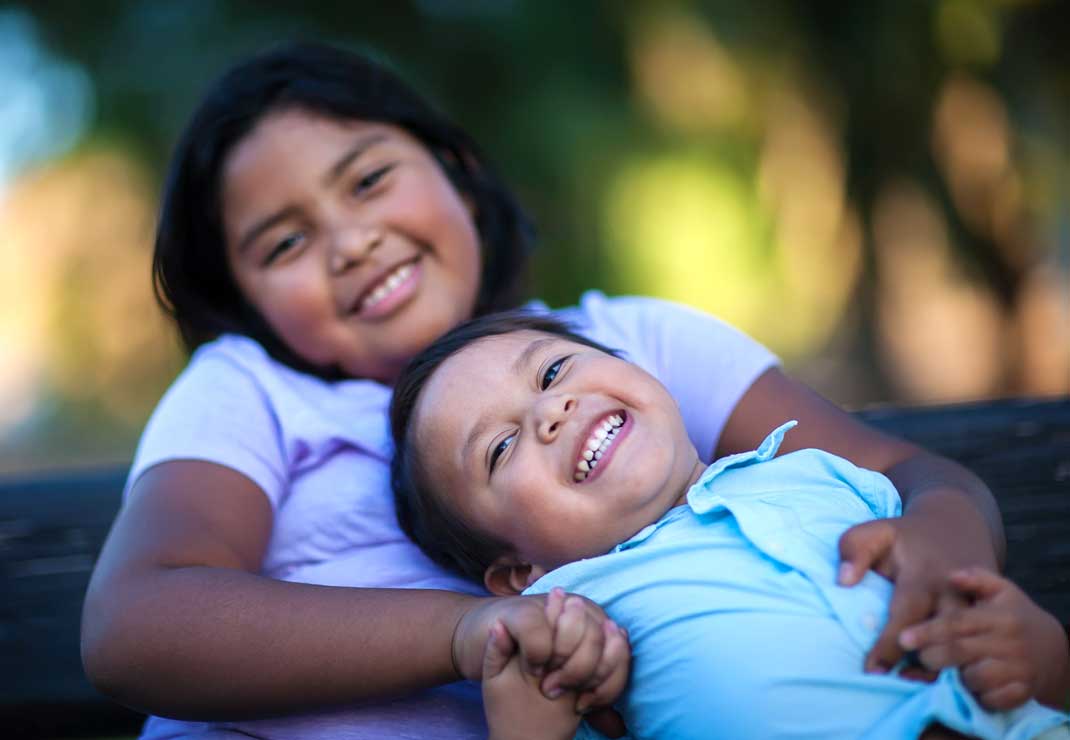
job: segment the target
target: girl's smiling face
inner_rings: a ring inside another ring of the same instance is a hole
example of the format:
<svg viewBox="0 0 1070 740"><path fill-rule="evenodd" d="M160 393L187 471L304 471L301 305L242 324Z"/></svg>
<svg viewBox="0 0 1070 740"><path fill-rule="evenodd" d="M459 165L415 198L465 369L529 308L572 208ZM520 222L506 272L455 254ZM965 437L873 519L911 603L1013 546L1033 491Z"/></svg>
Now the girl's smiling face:
<svg viewBox="0 0 1070 740"><path fill-rule="evenodd" d="M424 387L413 413L412 439L429 479L464 520L510 544L521 561L546 568L604 553L655 520L678 502L703 469L673 399L659 382L636 365L554 335L525 330L478 340L441 363Z"/></svg>
<svg viewBox="0 0 1070 740"><path fill-rule="evenodd" d="M470 208L425 146L404 129L388 124L359 121L338 121L296 108L269 114L231 151L223 166L222 206L228 264L242 293L284 343L307 362L352 376L391 382L403 365L442 333L471 316L476 301L481 267L479 237Z"/></svg>

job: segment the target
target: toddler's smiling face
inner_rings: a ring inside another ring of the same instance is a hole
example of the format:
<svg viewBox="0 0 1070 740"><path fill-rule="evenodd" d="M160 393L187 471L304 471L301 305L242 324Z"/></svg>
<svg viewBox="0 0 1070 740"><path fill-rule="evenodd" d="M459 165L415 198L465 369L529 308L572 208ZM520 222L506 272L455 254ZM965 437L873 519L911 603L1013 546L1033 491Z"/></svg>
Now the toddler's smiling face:
<svg viewBox="0 0 1070 740"><path fill-rule="evenodd" d="M688 437L674 400L659 382L634 364L554 335L526 330L480 339L443 362L425 386L413 415L413 442L431 479L458 514L473 526L508 541L521 561L549 568L606 552L676 505L703 468Z"/></svg>

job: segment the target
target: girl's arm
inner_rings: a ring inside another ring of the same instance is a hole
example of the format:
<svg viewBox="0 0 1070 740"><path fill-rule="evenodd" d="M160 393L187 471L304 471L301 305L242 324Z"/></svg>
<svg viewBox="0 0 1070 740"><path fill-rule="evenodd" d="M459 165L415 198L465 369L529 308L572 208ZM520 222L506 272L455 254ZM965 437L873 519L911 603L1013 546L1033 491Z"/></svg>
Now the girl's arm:
<svg viewBox="0 0 1070 740"><path fill-rule="evenodd" d="M542 601L534 598L484 599L445 591L328 587L285 582L257 575L272 529L272 512L266 497L248 478L225 467L198 461L171 461L152 467L138 479L106 542L89 587L83 612L82 651L87 675L100 690L127 705L162 716L202 720L274 716L330 705L395 696L466 677L479 678L489 625L498 619L519 636L527 664L542 665L552 654L552 631L546 624ZM583 684L574 677L594 666L570 667L561 685ZM601 612L589 605L594 622Z"/></svg>
<svg viewBox="0 0 1070 740"><path fill-rule="evenodd" d="M1000 515L992 494L981 480L958 464L868 426L774 368L765 372L743 396L727 422L716 450L718 456L755 448L769 431L787 419L798 419L800 425L785 437L780 453L806 448L818 448L837 454L860 466L883 472L895 485L903 501L904 511L902 518L874 521L851 528L841 539L840 546L845 568L840 579L846 586L857 582L871 567L896 581L888 621L866 660L867 669L890 669L903 655L897 636L902 629L927 619L933 612L961 601L961 596L948 586L947 575L959 568L978 565L997 570L1004 560L1005 542Z"/></svg>

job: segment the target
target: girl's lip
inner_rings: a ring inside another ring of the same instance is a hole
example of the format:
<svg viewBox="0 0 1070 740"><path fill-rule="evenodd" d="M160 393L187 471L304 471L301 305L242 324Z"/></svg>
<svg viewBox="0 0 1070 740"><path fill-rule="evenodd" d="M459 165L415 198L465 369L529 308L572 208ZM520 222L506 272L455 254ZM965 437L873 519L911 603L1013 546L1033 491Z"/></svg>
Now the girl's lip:
<svg viewBox="0 0 1070 740"><path fill-rule="evenodd" d="M633 413L624 412L624 423L617 430L615 439L608 449L599 460L597 466L589 472L584 480L575 482L579 485L586 485L597 479L608 466L625 437L629 434L633 426ZM580 444L584 444L590 435L591 429L589 429ZM576 456L573 456L572 470L575 471L575 462ZM605 417L599 417L599 421Z"/></svg>
<svg viewBox="0 0 1070 740"><path fill-rule="evenodd" d="M406 302L415 294L418 282L422 275L420 258L416 257L399 263L384 272L366 288L354 303L353 315L363 319L380 319L389 315ZM385 297L373 305L361 308L362 304L375 288L381 284L382 280L405 265L412 265L412 272Z"/></svg>

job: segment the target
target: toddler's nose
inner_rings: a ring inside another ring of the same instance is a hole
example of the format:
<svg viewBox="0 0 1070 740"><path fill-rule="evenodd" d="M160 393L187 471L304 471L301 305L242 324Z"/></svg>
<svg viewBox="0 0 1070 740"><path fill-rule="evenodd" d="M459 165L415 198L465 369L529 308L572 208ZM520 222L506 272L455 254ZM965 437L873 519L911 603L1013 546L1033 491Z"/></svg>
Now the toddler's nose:
<svg viewBox="0 0 1070 740"><path fill-rule="evenodd" d="M538 437L545 442L553 441L560 432L563 424L572 414L578 405L578 401L573 395L564 393L553 394L544 392L539 398L536 404L536 429Z"/></svg>

